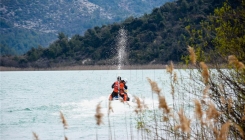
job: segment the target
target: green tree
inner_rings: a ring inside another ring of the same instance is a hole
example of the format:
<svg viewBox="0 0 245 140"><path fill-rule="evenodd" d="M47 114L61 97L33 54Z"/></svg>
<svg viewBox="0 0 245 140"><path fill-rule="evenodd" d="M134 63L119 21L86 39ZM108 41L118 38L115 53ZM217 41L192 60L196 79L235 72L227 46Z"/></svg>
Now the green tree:
<svg viewBox="0 0 245 140"><path fill-rule="evenodd" d="M215 13L213 17L211 17L211 22L215 26L210 26L212 27L210 28L215 30L216 36L214 39L215 51L220 53L219 54L223 57L227 57L227 55L234 55L239 59L245 62L245 23L244 25L245 17L245 0L242 0L240 4L236 6L232 5L227 2L225 2L222 8L215 9Z"/></svg>
<svg viewBox="0 0 245 140"><path fill-rule="evenodd" d="M221 63L227 61L227 55L234 55L243 62L245 62L245 31L244 33L245 27L244 23L245 17L245 1L243 0L238 2L232 0L228 2L225 2L221 8L216 8L213 16L210 16L208 21L203 21L201 24L203 28L199 30L195 30L188 28L192 35L189 43L199 50L197 58L201 60L212 63L215 63L215 61L219 61Z"/></svg>
<svg viewBox="0 0 245 140"><path fill-rule="evenodd" d="M42 56L43 52L43 48L41 46L37 46L39 47L35 49L36 48L31 48L31 50L26 53L27 55L27 59L30 61L36 61L37 60Z"/></svg>
<svg viewBox="0 0 245 140"><path fill-rule="evenodd" d="M61 33L58 33L58 39L61 40L65 38L67 38L67 37L63 32L59 32Z"/></svg>
<svg viewBox="0 0 245 140"><path fill-rule="evenodd" d="M189 9L189 5L186 0L181 0L181 9L184 13L185 12Z"/></svg>
<svg viewBox="0 0 245 140"><path fill-rule="evenodd" d="M13 49L8 46L4 44L0 44L0 49L1 53L0 51L0 56L7 55L16 55L17 54Z"/></svg>

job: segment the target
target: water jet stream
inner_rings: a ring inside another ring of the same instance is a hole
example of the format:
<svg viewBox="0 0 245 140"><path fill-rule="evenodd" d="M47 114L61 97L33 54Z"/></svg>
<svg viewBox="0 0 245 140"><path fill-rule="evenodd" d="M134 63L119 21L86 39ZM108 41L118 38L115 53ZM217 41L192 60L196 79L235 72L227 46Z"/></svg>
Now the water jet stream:
<svg viewBox="0 0 245 140"><path fill-rule="evenodd" d="M118 65L117 69L120 70L121 70L124 64L126 63L127 55L126 51L125 51L127 43L127 34L126 32L122 27L119 31L119 33L117 37L117 55Z"/></svg>

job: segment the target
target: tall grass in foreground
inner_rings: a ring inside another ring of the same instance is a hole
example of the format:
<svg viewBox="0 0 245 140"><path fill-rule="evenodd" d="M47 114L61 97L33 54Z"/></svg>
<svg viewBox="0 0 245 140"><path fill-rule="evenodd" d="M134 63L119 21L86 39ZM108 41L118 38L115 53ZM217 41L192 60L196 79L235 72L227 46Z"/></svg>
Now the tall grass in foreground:
<svg viewBox="0 0 245 140"><path fill-rule="evenodd" d="M217 66L214 70L209 70L207 64L204 62L199 62L199 65L196 64L196 59L194 49L190 47L188 49L190 53L190 60L197 69L190 69L188 77L183 80L185 78L179 78L182 82L176 81L172 61L170 66L166 66L166 70L170 75L170 83L163 85L171 87L171 91L163 94L171 94L173 102L172 105L166 103L165 97L159 93L156 92L159 99L159 109L164 111L160 114L151 114L156 118L163 118L155 124L149 123L145 126L152 128L150 133L153 133L154 139L200 139L205 140L214 139L218 140L233 139L244 139L245 123L245 68L242 62L241 62L233 55L228 57L228 64L227 69L221 69ZM153 84L149 79L153 92L157 84ZM162 89L161 92L167 92ZM152 138L146 138L151 140ZM154 115L159 115L158 117Z"/></svg>
<svg viewBox="0 0 245 140"><path fill-rule="evenodd" d="M125 139L140 139L144 140L153 139L192 139L209 140L214 139L219 140L234 139L238 140L245 139L244 133L245 129L245 65L237 59L234 55L229 56L227 60L227 69L220 69L218 66L214 69L210 70L205 62L200 62L197 64L195 53L193 47L188 47L190 54L190 60L197 69L187 69L188 75L179 75L175 72L173 62L166 66L166 71L170 78L169 83L163 83L163 87L169 87L170 90L160 89L157 83L149 78L147 78L152 91L153 109L148 109L143 100L136 96L136 106L134 110L136 117L137 126L136 127L139 131L138 137L133 137L132 133L134 126L130 120L130 132L122 135L125 135ZM113 140L113 133L115 138L115 133L111 129L111 122L110 113L113 112L113 106L111 106L111 102L109 102L108 111L108 139ZM104 115L101 112L100 102L96 107L95 114L96 123L98 127L102 124ZM67 123L61 111L60 114L64 129L64 135L65 139L69 139L65 135L65 129L67 129ZM167 94L172 96L172 103L168 103L166 99ZM36 133L32 132L35 140L39 139ZM158 98L158 104L154 103L154 97ZM126 129L128 123L125 116L125 121ZM99 137L96 129L96 139L99 139Z"/></svg>
<svg viewBox="0 0 245 140"><path fill-rule="evenodd" d="M135 110L138 120L137 127L141 132L141 139L196 139L207 140L214 139L218 140L235 139L245 139L244 135L245 127L245 68L242 62L239 61L236 57L232 55L227 58L228 64L226 69L222 69L217 66L214 69L210 70L205 62L200 62L197 64L194 48L190 47L188 49L190 53L190 60L197 69L188 69L188 76L178 75L177 77L172 61L169 66L166 66L166 71L169 75L170 83L164 83L163 87L169 86L170 91L160 89L157 83L149 78L147 78L152 90L152 101L155 95L158 99L158 106L153 101L153 110L148 110L147 108L143 108L143 102L139 100L136 100L137 106ZM167 103L166 96L168 94L172 96L172 103Z"/></svg>

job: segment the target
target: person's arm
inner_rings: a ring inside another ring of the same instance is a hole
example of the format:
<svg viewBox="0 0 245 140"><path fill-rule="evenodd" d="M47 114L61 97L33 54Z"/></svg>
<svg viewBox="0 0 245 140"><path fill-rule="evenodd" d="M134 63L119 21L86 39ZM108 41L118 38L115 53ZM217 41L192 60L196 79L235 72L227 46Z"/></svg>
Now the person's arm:
<svg viewBox="0 0 245 140"><path fill-rule="evenodd" d="M128 88L126 84L124 84L124 88L127 89Z"/></svg>

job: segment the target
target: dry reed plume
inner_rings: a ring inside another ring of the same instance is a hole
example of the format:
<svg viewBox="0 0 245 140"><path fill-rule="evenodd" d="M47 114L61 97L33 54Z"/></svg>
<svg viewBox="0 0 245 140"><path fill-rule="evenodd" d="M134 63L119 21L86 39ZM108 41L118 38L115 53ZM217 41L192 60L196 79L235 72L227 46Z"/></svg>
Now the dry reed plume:
<svg viewBox="0 0 245 140"><path fill-rule="evenodd" d="M174 73L173 80L175 84L177 81L177 73L175 71Z"/></svg>
<svg viewBox="0 0 245 140"><path fill-rule="evenodd" d="M210 89L210 85L206 85L204 90L203 91L203 96L205 99L208 95L208 90Z"/></svg>
<svg viewBox="0 0 245 140"><path fill-rule="evenodd" d="M147 77L147 79L151 86L152 91L155 92L159 97L161 90L158 86L156 82L151 80L151 79Z"/></svg>
<svg viewBox="0 0 245 140"><path fill-rule="evenodd" d="M221 129L217 138L215 139L220 140L227 140L228 132L229 132L229 128L231 124L230 122L226 122L226 123L222 125Z"/></svg>
<svg viewBox="0 0 245 140"><path fill-rule="evenodd" d="M175 90L173 84L171 82L171 94L174 95Z"/></svg>
<svg viewBox="0 0 245 140"><path fill-rule="evenodd" d="M223 95L225 92L224 88L224 84L220 84L218 87L218 88Z"/></svg>
<svg viewBox="0 0 245 140"><path fill-rule="evenodd" d="M189 48L187 48L190 54L189 57L193 65L196 65L196 57L195 53L194 48L193 48L189 46L187 47Z"/></svg>
<svg viewBox="0 0 245 140"><path fill-rule="evenodd" d="M39 139L38 135L34 132L32 132L33 134L34 140L39 140Z"/></svg>
<svg viewBox="0 0 245 140"><path fill-rule="evenodd" d="M218 111L216 110L218 109L216 109L214 104L210 102L208 105L208 109L206 110L206 114L207 120L209 120L213 119L217 121L217 120L221 113Z"/></svg>
<svg viewBox="0 0 245 140"><path fill-rule="evenodd" d="M219 136L219 131L216 129L218 128L212 127L213 132L214 136L216 139L217 140Z"/></svg>
<svg viewBox="0 0 245 140"><path fill-rule="evenodd" d="M64 130L64 136L65 140L69 140L68 139L65 135L65 129L69 128L68 127L67 121L66 120L62 112L60 110L60 118L61 118Z"/></svg>
<svg viewBox="0 0 245 140"><path fill-rule="evenodd" d="M237 64L239 62L235 55L230 55L229 57L228 55L228 60L229 64Z"/></svg>
<svg viewBox="0 0 245 140"><path fill-rule="evenodd" d="M233 123L233 125L238 131L242 138L244 139L245 137L243 129L238 125Z"/></svg>
<svg viewBox="0 0 245 140"><path fill-rule="evenodd" d="M159 96L159 108L162 108L164 111L165 109L165 111L167 114L170 113L170 109L171 110L168 106L166 100L164 96Z"/></svg>
<svg viewBox="0 0 245 140"><path fill-rule="evenodd" d="M235 55L230 55L229 57L228 55L228 60L229 64L234 66L239 70L245 69L245 68L244 64L237 59Z"/></svg>
<svg viewBox="0 0 245 140"><path fill-rule="evenodd" d="M243 138L244 140L244 132L242 128L238 125L234 123L232 123L232 122L228 120L226 123L222 124L220 131L219 131L215 128L213 128L213 132L215 133L216 140L227 140L229 133L229 128L232 126L238 131L242 139Z"/></svg>
<svg viewBox="0 0 245 140"><path fill-rule="evenodd" d="M203 115L202 106L201 108L201 103L198 101L200 100L194 99L195 107L195 114L197 118L202 122L200 123L203 123L202 119Z"/></svg>
<svg viewBox="0 0 245 140"><path fill-rule="evenodd" d="M169 72L171 75L174 69L174 66L172 60L170 63L170 66L166 65L166 69L168 73Z"/></svg>
<svg viewBox="0 0 245 140"><path fill-rule="evenodd" d="M139 97L135 96L134 97L136 100L136 105L137 105L135 109L135 111L137 114L143 112L144 109L148 107L143 103L145 102L141 101Z"/></svg>
<svg viewBox="0 0 245 140"><path fill-rule="evenodd" d="M239 62L237 66L237 70L238 69L240 70L245 69L245 67L243 63L241 62Z"/></svg>
<svg viewBox="0 0 245 140"><path fill-rule="evenodd" d="M226 104L226 100L225 100L224 96L220 96L220 100L223 105Z"/></svg>
<svg viewBox="0 0 245 140"><path fill-rule="evenodd" d="M183 132L190 133L190 124L191 120L187 118L184 114L184 112L182 108L181 108L179 112L178 113L180 125L178 125L175 127L175 131L176 130L180 128L182 131Z"/></svg>
<svg viewBox="0 0 245 140"><path fill-rule="evenodd" d="M99 125L104 122L102 120L103 114L102 112L101 114L101 104L100 106L101 102L97 104L96 109L95 120L96 118L96 124Z"/></svg>
<svg viewBox="0 0 245 140"><path fill-rule="evenodd" d="M62 112L60 110L60 118L61 118L64 129L67 129L68 125L66 120Z"/></svg>
<svg viewBox="0 0 245 140"><path fill-rule="evenodd" d="M233 102L232 98L229 98L227 102L228 106L228 113L230 113L232 111L231 108L233 104Z"/></svg>
<svg viewBox="0 0 245 140"><path fill-rule="evenodd" d="M200 66L202 70L202 76L205 84L207 84L208 83L209 73L207 65L203 62L200 62Z"/></svg>

